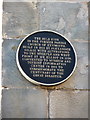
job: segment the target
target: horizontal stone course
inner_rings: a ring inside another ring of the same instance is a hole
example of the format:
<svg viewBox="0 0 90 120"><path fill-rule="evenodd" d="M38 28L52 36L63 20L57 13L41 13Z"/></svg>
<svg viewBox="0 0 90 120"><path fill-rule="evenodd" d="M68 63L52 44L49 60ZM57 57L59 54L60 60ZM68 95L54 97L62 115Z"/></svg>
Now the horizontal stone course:
<svg viewBox="0 0 90 120"><path fill-rule="evenodd" d="M15 40L11 39L13 40L4 40L3 44L3 48L2 50L3 54L2 59L2 66L3 70L2 73L3 77L2 75L3 80L2 81L2 85L8 87L35 87L32 83L28 82L21 74L18 69L16 62L16 54L17 48L19 44L22 39L20 40ZM63 83L55 87L58 88L63 88L80 89L88 89L88 44L86 43L76 42L72 42L73 46L74 45L77 55L77 64L76 69L72 76L69 79Z"/></svg>
<svg viewBox="0 0 90 120"><path fill-rule="evenodd" d="M48 95L47 91L39 89L6 89L8 90L4 89L2 92L3 96L2 97L2 118L47 118L48 114L47 99L48 101L47 97Z"/></svg>
<svg viewBox="0 0 90 120"><path fill-rule="evenodd" d="M50 110L50 118L88 118L88 92L86 91L78 91L80 90L72 91L67 91L69 90L63 91L57 90L50 93L50 108L49 106Z"/></svg>

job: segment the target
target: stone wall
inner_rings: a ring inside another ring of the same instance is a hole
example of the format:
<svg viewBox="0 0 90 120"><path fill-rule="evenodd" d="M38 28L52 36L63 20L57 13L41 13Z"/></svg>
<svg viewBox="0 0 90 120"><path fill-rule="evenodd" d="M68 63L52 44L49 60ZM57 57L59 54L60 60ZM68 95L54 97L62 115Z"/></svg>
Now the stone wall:
<svg viewBox="0 0 90 120"><path fill-rule="evenodd" d="M2 84L3 88L2 93L2 117L5 118L88 118L88 90L90 89L88 85L88 37L89 15L89 1L85 0L85 1L81 0L77 1L78 0L65 0L59 1L61 0L47 1L47 2L43 0L44 1L30 2L4 2L3 5L3 20L2 22L3 26L3 30L2 59ZM52 30L58 32L66 37L70 40L74 47L77 53L77 66L75 71L71 77L65 82L59 85L51 87L37 86L29 82L22 76L17 67L16 62L16 51L19 44L22 39L27 35L38 30Z"/></svg>

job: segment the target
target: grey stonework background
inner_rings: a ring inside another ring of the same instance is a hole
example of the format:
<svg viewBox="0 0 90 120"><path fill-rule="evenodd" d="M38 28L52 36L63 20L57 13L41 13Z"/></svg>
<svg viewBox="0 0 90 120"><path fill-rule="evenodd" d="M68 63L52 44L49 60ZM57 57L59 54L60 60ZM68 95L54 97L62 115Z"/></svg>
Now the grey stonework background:
<svg viewBox="0 0 90 120"><path fill-rule="evenodd" d="M87 0L83 1L71 0L69 1L65 0L64 2L59 0L58 2L4 2L3 5L3 22L2 20L3 28L3 36L2 53L2 84L3 88L2 93L2 118L88 118L88 92L90 88L88 86L88 37L89 15L89 3ZM59 85L51 87L37 86L29 82L22 76L17 67L16 62L16 51L19 44L22 39L27 35L38 30L52 30L60 33L69 39L75 48L75 49L77 53L77 60L78 60L76 69L72 76L65 82Z"/></svg>

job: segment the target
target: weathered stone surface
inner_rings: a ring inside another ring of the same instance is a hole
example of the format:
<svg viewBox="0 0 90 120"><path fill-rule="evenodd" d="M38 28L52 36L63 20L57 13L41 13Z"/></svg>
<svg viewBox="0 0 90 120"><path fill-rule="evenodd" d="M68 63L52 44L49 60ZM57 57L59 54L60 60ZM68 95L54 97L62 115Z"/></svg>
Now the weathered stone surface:
<svg viewBox="0 0 90 120"><path fill-rule="evenodd" d="M47 118L47 109L48 111L47 106L47 91L39 89L38 90L36 89L31 89L33 90L29 89L9 89L7 90L3 90L2 95L2 118Z"/></svg>
<svg viewBox="0 0 90 120"><path fill-rule="evenodd" d="M88 39L88 6L87 8L88 4L86 3L79 3L75 2L77 3L71 2L73 3L67 2L42 2L38 5L39 7L38 8L40 12L40 29L53 30L54 30L64 35L70 40L76 40L78 39L82 41L87 41Z"/></svg>
<svg viewBox="0 0 90 120"><path fill-rule="evenodd" d="M34 87L34 85L26 80L21 74L18 69L16 62L16 51L18 46L20 42L20 40L16 40L12 39L13 40L4 40L3 43L2 53L3 51L2 56L2 69L3 67L2 72L2 86L8 87L12 88L13 86L14 88L17 87L21 88L26 87Z"/></svg>
<svg viewBox="0 0 90 120"><path fill-rule="evenodd" d="M3 2L34 2L32 3L39 1L41 0L12 0L14 1L10 0L3 0Z"/></svg>
<svg viewBox="0 0 90 120"><path fill-rule="evenodd" d="M63 2L74 3L85 2L89 2L89 0L37 0L40 2ZM29 0L25 0L27 1ZM22 1L23 1L24 0L22 0Z"/></svg>
<svg viewBox="0 0 90 120"><path fill-rule="evenodd" d="M5 118L47 118L49 113L50 118L83 118L88 117L88 92L84 90L83 89L88 89L88 42L87 44L88 36L88 16L88 4L87 0L83 0L86 2L82 2L82 0L80 0L61 0L65 2L60 2L60 0L41 0L37 0L41 2L35 4L34 0L33 0L32 4L30 0L30 2L19 2L21 3L15 2L17 3L11 2L7 2L3 4L4 8L3 15L3 38L6 38L3 43L2 56L2 64L3 69L2 74L3 74L2 79L2 86L7 87L9 88L3 90L2 97L2 117ZM58 88L65 88L65 90L55 90L51 92L50 91L49 100L49 105L48 102L48 94L46 90L44 88L44 90L36 88L36 86L29 82L22 76L17 67L15 58L17 46L18 46L21 40L19 39L24 37L28 34L34 31L38 30L39 29L44 29L57 31L65 36L71 41L75 48L77 53L77 66L75 71L73 75L65 82L55 87ZM74 89L81 89L83 90L72 90ZM16 39L11 39L13 38L18 38ZM48 103L49 106L47 106Z"/></svg>
<svg viewBox="0 0 90 120"><path fill-rule="evenodd" d="M50 118L88 118L88 92L86 91L80 91L78 90L74 91L70 91L66 90L68 91L64 91L56 90L58 91L54 91L50 93Z"/></svg>
<svg viewBox="0 0 90 120"><path fill-rule="evenodd" d="M15 38L21 36L19 37L23 37L23 35L26 35L31 33L32 32L37 30L38 28L38 14L37 7L35 2L4 2L3 5L3 23L2 21L3 25L3 38Z"/></svg>

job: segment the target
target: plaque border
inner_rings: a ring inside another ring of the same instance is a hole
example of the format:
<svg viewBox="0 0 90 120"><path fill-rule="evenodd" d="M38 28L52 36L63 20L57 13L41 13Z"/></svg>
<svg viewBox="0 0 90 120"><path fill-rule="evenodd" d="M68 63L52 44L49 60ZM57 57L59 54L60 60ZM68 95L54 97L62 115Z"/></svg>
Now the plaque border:
<svg viewBox="0 0 90 120"><path fill-rule="evenodd" d="M25 78L30 82L37 85L50 86L52 86L60 84L64 82L70 78L74 72L76 68L77 64L77 56L76 51L74 47L71 42L72 41L69 41L66 37L59 33L55 31L51 30L39 30L35 31L29 34L25 37L23 38L21 42L20 42L16 52L16 62L19 70L24 77ZM44 31L51 32L52 32L61 36L67 40L72 47L74 51L75 55L75 64L73 69L70 75L65 79L59 82L50 84L46 84L44 83L38 82L34 80L29 77L28 78L28 74L27 76L26 74L22 69L19 63L18 59L18 55L19 49L22 44L25 39L26 41L26 38L33 34L37 32L46 32Z"/></svg>

